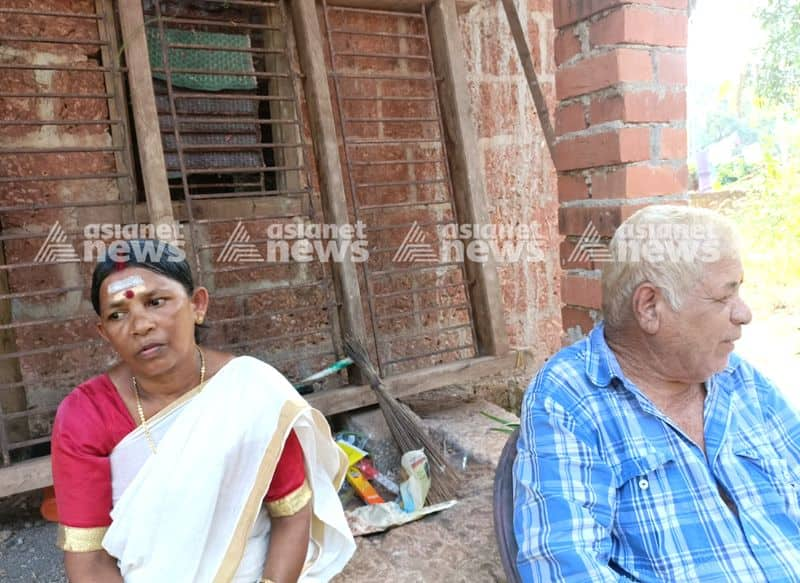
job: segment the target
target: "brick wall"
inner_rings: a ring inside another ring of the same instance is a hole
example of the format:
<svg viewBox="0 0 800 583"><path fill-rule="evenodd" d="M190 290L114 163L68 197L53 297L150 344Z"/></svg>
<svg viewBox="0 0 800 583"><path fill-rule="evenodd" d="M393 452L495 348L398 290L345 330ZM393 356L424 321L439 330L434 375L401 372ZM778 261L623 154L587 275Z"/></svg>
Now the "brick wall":
<svg viewBox="0 0 800 583"><path fill-rule="evenodd" d="M687 0L554 0L556 84L556 164L558 171L559 227L566 240L561 245L563 324L570 338L586 333L599 317L600 293L598 264L568 260L590 222L602 237L610 236L619 223L643 205L654 202L683 202L688 185L686 119L686 50L688 30Z"/></svg>
<svg viewBox="0 0 800 583"><path fill-rule="evenodd" d="M599 288L596 266L590 262L569 264L565 262L590 220L605 237L637 207L656 198L679 200L686 188L686 99L685 92L686 0L519 0L517 4L559 138L553 167L500 2L484 0L459 16L459 24L467 62L469 89L492 222L503 226L528 225L534 228L541 257L499 263L499 268L507 329L512 347L528 347L539 363L559 348L563 331L586 332L599 312ZM32 164L47 164L50 171L94 172L114 170L114 156L75 154L36 158L27 156L5 157L2 170L8 174L36 174ZM61 182L32 183L23 190L3 192L3 201L68 200L72 197L117 198L116 184L95 182L67 189ZM49 75L21 70L6 78L6 87L31 90L88 91L97 83L102 91L102 75ZM69 110L86 104L62 100L51 107L41 100L25 99L0 103L4 118L85 117ZM111 141L106 127L49 128L46 138L56 144L105 145ZM85 49L62 45L43 55L24 55L25 46L0 53L0 57L13 62L44 58L67 62L98 63ZM41 134L30 128L5 128L0 137L6 145L38 144ZM82 0L41 3L44 10L93 11L93 3ZM43 228L57 218L73 228L87 221L83 216L66 211L55 216L36 216ZM71 274L68 281L57 274L32 274L39 282L57 276L59 285L85 280L85 274ZM24 252L6 245L7 262L19 261L39 244ZM103 101L97 102L91 114L103 120L109 116ZM45 339L24 339L26 347L53 341L53 335ZM69 33L41 30L41 37ZM57 366L67 367L73 361L67 358ZM4 229L15 226L4 216ZM219 316L229 315L221 304Z"/></svg>
<svg viewBox="0 0 800 583"><path fill-rule="evenodd" d="M96 351L97 338L86 296L80 289L90 275L88 267L80 264L42 265L31 264L54 222L58 221L73 243L76 231L87 222L120 222L120 208L110 206L70 207L70 203L111 201L120 198L114 178L33 181L29 178L83 175L106 175L118 172L114 154L108 151L113 141L108 125L90 125L85 122L110 118L106 98L35 98L29 94L106 94L106 87L99 60L99 47L90 43L98 40L97 21L53 18L48 19L15 14L0 15L0 36L64 40L64 43L4 42L0 50L0 67L12 67L2 72L2 92L17 95L0 99L0 119L28 124L0 126L0 148L21 150L25 153L0 155L0 176L7 178L0 185L0 206L20 208L34 204L54 206L46 210L11 211L0 214L0 232L6 239L0 243L5 264L26 266L2 271L0 289L12 297L6 304L15 321L51 321L45 325L30 325L2 332L7 352L28 352L20 357L0 360L0 385L4 386L1 397L9 412L8 399L15 395L22 398L19 381L25 379L27 392L19 403L23 407L39 407L46 411L57 404L64 392L43 378L49 375L64 378L91 367L98 369L109 360ZM7 0L2 7L32 10L95 13L95 2L88 0L66 0L32 1ZM49 418L33 416L25 430L11 431L12 441L24 436L35 437L49 430ZM62 287L61 293L35 293ZM43 149L64 149L60 152L36 152ZM65 347L57 353L47 349L54 346ZM9 177L19 177L19 182L8 182ZM74 125L64 123L71 120L82 120ZM65 71L69 67L84 69L80 71ZM42 121L61 125L39 125Z"/></svg>
<svg viewBox="0 0 800 583"><path fill-rule="evenodd" d="M498 0L480 3L461 16L459 21L466 57L473 118L477 131L490 214L494 224L512 225L523 224L535 226L543 257L539 260L498 263L509 341L512 347L529 347L538 363L560 348L561 324L559 287L561 274L557 253L560 238L557 219L558 204L556 176L502 5ZM552 0L519 0L517 5L532 53L536 70L552 112L554 107L554 34Z"/></svg>

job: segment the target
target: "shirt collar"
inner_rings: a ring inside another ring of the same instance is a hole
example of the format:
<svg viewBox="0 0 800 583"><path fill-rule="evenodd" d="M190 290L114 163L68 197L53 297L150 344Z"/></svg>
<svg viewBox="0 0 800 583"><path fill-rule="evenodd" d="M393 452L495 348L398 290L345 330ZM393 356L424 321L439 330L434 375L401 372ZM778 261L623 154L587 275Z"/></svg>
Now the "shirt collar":
<svg viewBox="0 0 800 583"><path fill-rule="evenodd" d="M600 322L593 329L586 340L587 345L586 362L586 374L590 381L597 387L605 387L609 386L614 378L624 379L621 368L615 356L605 340L604 331L604 322Z"/></svg>
<svg viewBox="0 0 800 583"><path fill-rule="evenodd" d="M615 355L608 345L604 335L604 322L600 321L592 330L586 340L586 374L590 381L596 386L600 388L609 386L614 378L624 382L625 378L618 361ZM741 364L741 358L733 352L729 358L728 364L724 370L713 375L709 380L709 384L720 382L722 378L732 375Z"/></svg>

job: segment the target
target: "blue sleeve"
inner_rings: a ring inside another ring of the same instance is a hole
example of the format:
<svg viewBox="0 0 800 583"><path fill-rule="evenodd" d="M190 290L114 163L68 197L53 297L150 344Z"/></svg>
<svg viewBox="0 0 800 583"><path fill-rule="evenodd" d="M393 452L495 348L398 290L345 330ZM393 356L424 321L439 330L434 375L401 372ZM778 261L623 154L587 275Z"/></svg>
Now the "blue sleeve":
<svg viewBox="0 0 800 583"><path fill-rule="evenodd" d="M611 530L616 492L610 468L599 455L590 425L584 420L576 419L570 411L573 407L560 403L561 396L570 391L555 375L539 374L526 395L523 405L518 453L514 468L514 528L519 549L517 566L523 582L608 582L620 580L620 575L608 566L611 543Z"/></svg>
<svg viewBox="0 0 800 583"><path fill-rule="evenodd" d="M755 385L757 395L762 411L765 423L771 436L772 443L791 465L800 466L800 414L795 406L790 403L774 383L750 365L742 361L740 368L743 375L750 378Z"/></svg>

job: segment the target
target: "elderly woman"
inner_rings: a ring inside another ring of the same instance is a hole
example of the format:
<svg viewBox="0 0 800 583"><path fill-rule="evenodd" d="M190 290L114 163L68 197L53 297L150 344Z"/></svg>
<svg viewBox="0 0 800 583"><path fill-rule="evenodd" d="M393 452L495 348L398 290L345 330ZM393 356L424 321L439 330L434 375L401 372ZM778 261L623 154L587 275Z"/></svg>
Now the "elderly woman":
<svg viewBox="0 0 800 583"><path fill-rule="evenodd" d="M91 292L93 306L99 317L98 331L120 358L110 370L79 385L60 405L54 424L52 446L53 471L60 522L59 545L65 552L66 573L73 583L94 581L135 583L327 581L343 567L355 548L336 493L346 470L346 459L332 440L325 419L307 404L280 373L255 358L235 356L197 345L196 335L210 304L208 290L194 286L190 269L182 254L162 241L131 241L95 267Z"/></svg>

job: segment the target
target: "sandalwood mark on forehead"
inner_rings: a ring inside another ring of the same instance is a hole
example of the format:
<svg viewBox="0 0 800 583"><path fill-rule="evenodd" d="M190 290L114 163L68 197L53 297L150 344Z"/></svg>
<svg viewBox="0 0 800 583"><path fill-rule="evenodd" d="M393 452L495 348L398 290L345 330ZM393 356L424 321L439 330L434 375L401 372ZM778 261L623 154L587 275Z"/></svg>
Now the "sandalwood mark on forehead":
<svg viewBox="0 0 800 583"><path fill-rule="evenodd" d="M114 294L127 289L139 286L144 286L145 283L142 277L138 275L134 275L109 284L108 289L108 294Z"/></svg>
<svg viewBox="0 0 800 583"><path fill-rule="evenodd" d="M134 275L112 283L108 287L108 292L110 297L109 302L110 307L117 306L127 300L133 299L137 293L142 293L146 291L145 283L142 277L138 275Z"/></svg>

